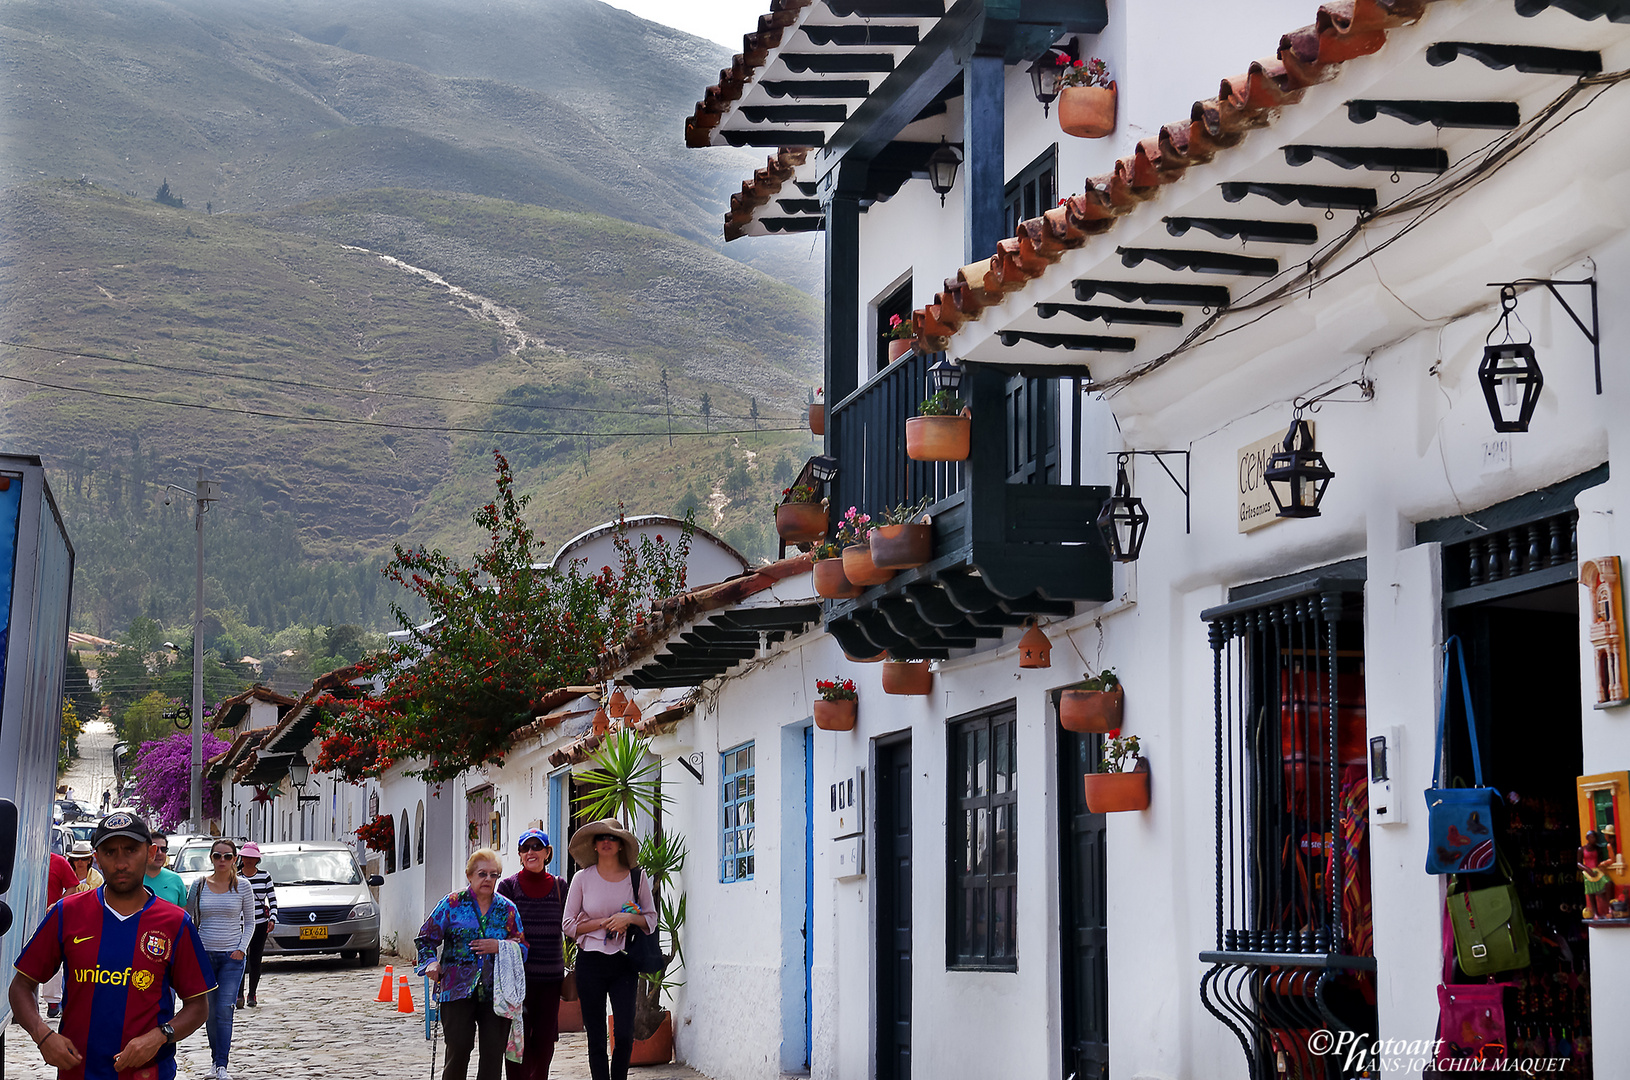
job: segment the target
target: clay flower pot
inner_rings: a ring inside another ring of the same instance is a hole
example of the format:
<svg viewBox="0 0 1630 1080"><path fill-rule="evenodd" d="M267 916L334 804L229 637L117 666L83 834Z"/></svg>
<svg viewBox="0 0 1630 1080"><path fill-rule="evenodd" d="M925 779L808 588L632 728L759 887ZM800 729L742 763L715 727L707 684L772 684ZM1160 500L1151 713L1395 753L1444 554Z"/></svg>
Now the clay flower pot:
<svg viewBox="0 0 1630 1080"><path fill-rule="evenodd" d="M851 545L844 548L842 557L844 574L852 584L864 587L868 587L881 584L891 579L895 573L892 569L880 568L875 565L869 545Z"/></svg>
<svg viewBox="0 0 1630 1080"><path fill-rule="evenodd" d="M970 456L971 418L965 411L963 415L947 416L919 416L908 419L906 423L907 454L910 459L918 461L964 461Z"/></svg>
<svg viewBox="0 0 1630 1080"><path fill-rule="evenodd" d="M912 351L914 344L913 339L906 338L902 339L889 339L887 358L889 363L894 363Z"/></svg>
<svg viewBox="0 0 1630 1080"><path fill-rule="evenodd" d="M1124 701L1124 688L1118 687L1111 690L1099 691L1068 687L1061 692L1058 709L1060 725L1066 730L1078 733L1106 733L1121 727Z"/></svg>
<svg viewBox="0 0 1630 1080"><path fill-rule="evenodd" d="M889 660L882 667L882 687L886 694L905 696L926 696L931 692L932 674L928 661L903 661Z"/></svg>
<svg viewBox="0 0 1630 1080"><path fill-rule="evenodd" d="M784 503L776 508L776 528L779 537L790 544L814 544L824 538L827 530L827 511L820 503Z"/></svg>
<svg viewBox="0 0 1630 1080"><path fill-rule="evenodd" d="M812 434L819 436L825 434L825 404L816 402L808 405L808 426Z"/></svg>
<svg viewBox="0 0 1630 1080"><path fill-rule="evenodd" d="M1113 81L1109 87L1067 87L1060 93L1057 103L1060 127L1066 134L1083 138L1104 138L1115 129L1117 93L1116 85Z"/></svg>
<svg viewBox="0 0 1630 1080"><path fill-rule="evenodd" d="M664 1012L662 1021L655 1032L647 1039L634 1039L630 1063L634 1065L649 1065L669 1063L673 1056L673 1034L671 1022L671 1013ZM609 1022L607 1027L608 1037L608 1052L614 1050L616 1038L614 1022Z"/></svg>
<svg viewBox="0 0 1630 1080"><path fill-rule="evenodd" d="M920 523L878 526L871 531L869 539L873 563L880 568L907 569L923 565L932 558L932 525Z"/></svg>
<svg viewBox="0 0 1630 1080"><path fill-rule="evenodd" d="M1146 810L1150 805L1150 775L1141 758L1137 771L1114 773L1088 773L1085 777L1085 798L1090 812L1099 813Z"/></svg>
<svg viewBox="0 0 1630 1080"><path fill-rule="evenodd" d="M844 572L844 564L841 558L818 559L813 565L814 588L818 596L828 599L847 599L861 595L863 588L849 581Z"/></svg>
<svg viewBox="0 0 1630 1080"><path fill-rule="evenodd" d="M857 663L874 663L882 661L886 659L888 654L886 649L878 651L875 655L865 656L859 656L853 655L844 650L843 654L847 660Z"/></svg>
<svg viewBox="0 0 1630 1080"><path fill-rule="evenodd" d="M858 701L851 699L830 701L822 699L814 701L813 713L816 726L822 730L839 731L851 731L855 725Z"/></svg>

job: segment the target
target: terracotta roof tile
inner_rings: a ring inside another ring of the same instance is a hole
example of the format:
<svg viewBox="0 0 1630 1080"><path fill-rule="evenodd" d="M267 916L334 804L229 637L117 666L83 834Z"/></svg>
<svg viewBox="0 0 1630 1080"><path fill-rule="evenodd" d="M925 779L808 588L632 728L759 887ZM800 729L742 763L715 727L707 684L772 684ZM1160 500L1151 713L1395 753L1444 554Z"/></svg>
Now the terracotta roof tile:
<svg viewBox="0 0 1630 1080"><path fill-rule="evenodd" d="M765 168L756 170L751 178L742 183L740 192L732 195L730 201L731 208L725 219L725 237L727 241L741 237L752 218L753 211L769 202L795 176L797 169L806 162L810 148L800 147L784 147L768 157Z"/></svg>
<svg viewBox="0 0 1630 1080"><path fill-rule="evenodd" d="M1245 73L1220 80L1218 96L1194 102L1188 121L1165 125L1154 137L1139 141L1131 155L1118 159L1112 172L1086 180L1086 191L1062 200L1059 207L1020 223L1015 235L999 243L997 253L988 260L968 264L945 282L945 292L913 315L913 326L941 330L932 343L943 348L966 321L977 319L983 308L1001 302L1003 296L1039 276L1068 249L1080 246L1093 236L1107 231L1118 219L1196 166L1210 162L1220 151L1238 144L1248 130L1269 125L1279 110L1300 101L1304 88L1336 77L1339 63L1380 50L1389 29L1418 21L1432 0L1338 0L1319 6L1314 23L1281 36L1276 56L1253 62Z"/></svg>
<svg viewBox="0 0 1630 1080"><path fill-rule="evenodd" d="M780 46L785 29L796 21L800 12L811 5L815 0L772 0L769 13L760 16L757 31L743 35L743 52L735 56L732 67L721 71L719 83L708 89L685 125L686 146L697 149L710 145L711 132L718 125L729 106L741 97L746 85L764 65L769 52Z"/></svg>

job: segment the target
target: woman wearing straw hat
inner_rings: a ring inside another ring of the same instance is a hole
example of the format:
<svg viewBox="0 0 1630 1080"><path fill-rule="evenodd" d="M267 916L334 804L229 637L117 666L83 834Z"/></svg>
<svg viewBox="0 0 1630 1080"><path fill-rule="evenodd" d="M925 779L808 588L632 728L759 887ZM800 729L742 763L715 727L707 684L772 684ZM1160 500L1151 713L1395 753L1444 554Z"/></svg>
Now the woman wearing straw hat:
<svg viewBox="0 0 1630 1080"><path fill-rule="evenodd" d="M65 895L71 895L99 888L103 883L103 878L93 864L94 851L89 840L79 840L73 845L68 854L69 863L79 881L77 886L66 890Z"/></svg>
<svg viewBox="0 0 1630 1080"><path fill-rule="evenodd" d="M648 934L656 931L657 921L649 877L640 874L637 891L630 875L637 864L638 842L616 819L608 818L581 826L572 836L567 850L582 869L570 882L562 928L577 940L579 950L576 971L592 1080L627 1080L633 1038L617 1038L608 1068L604 1022L606 999L610 999L616 1030L632 1036L635 996L639 975L626 951L626 930L640 923Z"/></svg>

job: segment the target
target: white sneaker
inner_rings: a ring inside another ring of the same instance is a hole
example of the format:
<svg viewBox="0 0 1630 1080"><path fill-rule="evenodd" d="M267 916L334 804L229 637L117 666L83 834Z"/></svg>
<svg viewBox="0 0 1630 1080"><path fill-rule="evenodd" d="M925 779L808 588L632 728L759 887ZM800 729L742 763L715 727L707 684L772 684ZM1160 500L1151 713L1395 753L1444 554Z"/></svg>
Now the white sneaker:
<svg viewBox="0 0 1630 1080"><path fill-rule="evenodd" d="M231 1080L230 1074L225 1066L217 1066L215 1070L215 1080Z"/></svg>

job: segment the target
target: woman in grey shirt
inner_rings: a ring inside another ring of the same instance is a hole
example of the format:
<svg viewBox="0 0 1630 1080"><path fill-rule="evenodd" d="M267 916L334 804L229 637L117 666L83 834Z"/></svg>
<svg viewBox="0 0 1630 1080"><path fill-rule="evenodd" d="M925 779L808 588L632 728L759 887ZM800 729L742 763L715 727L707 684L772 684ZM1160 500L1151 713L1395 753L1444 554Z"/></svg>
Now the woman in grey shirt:
<svg viewBox="0 0 1630 1080"><path fill-rule="evenodd" d="M206 1027L212 1058L214 1080L230 1080L227 1065L231 1041L235 1001L244 971L245 957L255 930L255 906L253 889L249 881L237 873L235 842L227 837L215 840L210 852L212 872L195 882L189 891L186 908L195 923L216 975L217 987L209 993Z"/></svg>

